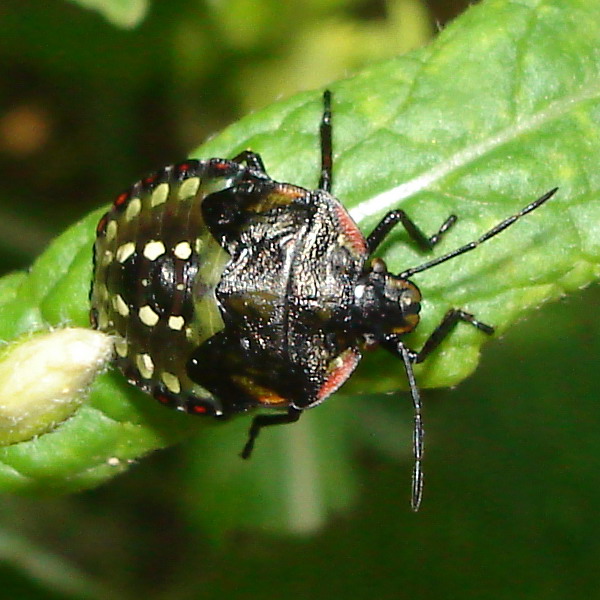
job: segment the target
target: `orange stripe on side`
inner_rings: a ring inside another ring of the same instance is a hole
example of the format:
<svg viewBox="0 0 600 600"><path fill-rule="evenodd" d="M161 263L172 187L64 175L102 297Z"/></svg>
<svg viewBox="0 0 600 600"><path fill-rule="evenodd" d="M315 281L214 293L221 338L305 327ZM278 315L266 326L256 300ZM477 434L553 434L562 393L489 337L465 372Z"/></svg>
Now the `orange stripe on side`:
<svg viewBox="0 0 600 600"><path fill-rule="evenodd" d="M337 204L336 210L338 221L344 236L348 242L348 244L357 254L364 255L367 251L367 247L366 240L362 233L352 218L346 210L341 204Z"/></svg>
<svg viewBox="0 0 600 600"><path fill-rule="evenodd" d="M353 349L349 348L338 357L331 362L330 366L341 359L339 366L333 368L325 382L319 390L318 395L318 400L322 401L337 390L350 376L356 367L360 359L360 355Z"/></svg>

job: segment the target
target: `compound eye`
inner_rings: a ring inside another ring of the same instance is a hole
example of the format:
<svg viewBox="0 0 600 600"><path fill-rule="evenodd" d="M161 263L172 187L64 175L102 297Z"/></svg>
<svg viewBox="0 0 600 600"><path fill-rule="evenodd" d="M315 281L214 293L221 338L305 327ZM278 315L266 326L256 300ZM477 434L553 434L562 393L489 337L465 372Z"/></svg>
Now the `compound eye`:
<svg viewBox="0 0 600 600"><path fill-rule="evenodd" d="M421 306L420 302L410 295L406 294L401 295L399 303L402 314L407 318L411 315L416 315L420 312Z"/></svg>
<svg viewBox="0 0 600 600"><path fill-rule="evenodd" d="M383 259L379 258L374 258L371 262L371 268L372 272L380 274L388 272L387 271L387 269L386 264Z"/></svg>
<svg viewBox="0 0 600 600"><path fill-rule="evenodd" d="M421 295L418 289L412 284L406 281L409 285L405 287L402 291L400 295L400 306L403 312L418 312L420 309ZM410 310L413 306L416 310Z"/></svg>
<svg viewBox="0 0 600 600"><path fill-rule="evenodd" d="M386 284L386 293L391 301L392 297L398 308L397 321L391 329L392 333L400 335L410 332L416 327L419 321L419 313L421 309L421 295L417 287L409 281L398 277L390 276Z"/></svg>
<svg viewBox="0 0 600 600"><path fill-rule="evenodd" d="M391 275L386 278L386 295L391 299L396 298L402 308L413 303L420 303L422 297L420 292L416 286L411 282L406 279L404 279Z"/></svg>

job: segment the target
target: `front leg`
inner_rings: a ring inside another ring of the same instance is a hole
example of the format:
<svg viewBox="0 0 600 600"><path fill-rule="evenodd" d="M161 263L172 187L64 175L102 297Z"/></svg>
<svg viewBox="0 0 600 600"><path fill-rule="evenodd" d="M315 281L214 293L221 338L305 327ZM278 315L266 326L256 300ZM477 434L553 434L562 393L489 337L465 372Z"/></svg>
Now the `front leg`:
<svg viewBox="0 0 600 600"><path fill-rule="evenodd" d="M239 163L245 163L251 169L258 172L263 175L268 176L262 158L259 154L249 150L246 150L241 152L230 160L234 162Z"/></svg>
<svg viewBox="0 0 600 600"><path fill-rule="evenodd" d="M395 226L399 223L403 225L410 237L423 251L430 251L440 241L445 233L453 226L457 219L456 215L450 215L435 234L429 237L425 234L403 210L397 209L387 213L367 238L367 247L371 255L383 241Z"/></svg>
<svg viewBox="0 0 600 600"><path fill-rule="evenodd" d="M493 327L477 320L472 314L460 309L449 309L440 323L431 334L419 352L414 353L414 363L422 363L450 334L459 321L469 323L487 335L492 335L495 331Z"/></svg>

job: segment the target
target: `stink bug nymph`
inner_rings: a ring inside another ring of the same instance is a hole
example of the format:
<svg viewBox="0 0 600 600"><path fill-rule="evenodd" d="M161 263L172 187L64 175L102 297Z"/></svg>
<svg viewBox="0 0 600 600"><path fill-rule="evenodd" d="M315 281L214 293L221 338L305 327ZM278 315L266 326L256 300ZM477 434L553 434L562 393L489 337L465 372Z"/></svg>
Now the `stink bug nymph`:
<svg viewBox="0 0 600 600"><path fill-rule="evenodd" d="M450 309L419 351L408 348L401 339L419 323L421 292L408 278L474 249L547 201L557 190L551 190L477 239L451 252L397 274L389 272L383 259L372 256L394 226L401 223L418 247L430 252L457 219L452 214L430 238L400 209L389 212L366 238L339 201L332 194L332 151L331 94L326 91L320 128L321 174L317 191L275 181L267 174L260 155L248 150L231 159L191 160L165 168L140 181L119 196L98 224L94 255L94 275L91 291L91 320L95 327L115 336L116 362L129 381L167 405L190 413L225 417L259 407L280 411L254 417L242 456L248 459L262 427L297 421L304 411L324 401L350 377L361 357L361 350L380 346L403 361L414 407L414 460L411 506L417 511L422 493L423 433L420 396L413 373L413 364L422 362L448 335L460 320L489 335L495 330L461 309Z"/></svg>

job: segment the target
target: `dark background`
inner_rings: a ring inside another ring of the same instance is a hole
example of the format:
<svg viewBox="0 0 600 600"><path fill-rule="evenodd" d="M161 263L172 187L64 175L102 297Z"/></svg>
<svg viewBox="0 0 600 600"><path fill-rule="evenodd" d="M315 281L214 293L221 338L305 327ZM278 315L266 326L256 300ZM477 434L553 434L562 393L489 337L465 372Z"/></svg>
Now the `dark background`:
<svg viewBox="0 0 600 600"><path fill-rule="evenodd" d="M428 450L426 496L422 512L415 516L408 510L409 455L400 463L371 439L370 448L356 452L357 497L353 508L333 515L320 531L296 537L282 528L267 533L258 526L209 533L181 508L181 494L192 477L201 476L188 466L194 443L153 455L124 476L96 490L67 498L28 499L0 495L0 598L346 598L350 599L413 598L563 599L598 596L600 473L597 396L599 344L596 314L600 293L594 288L542 310L486 348L478 373L457 389L427 392ZM145 20L134 30L119 29L97 14L67 1L2 0L0 18L0 270L25 268L55 235L145 173L186 156L202 140L245 113L299 89L311 89L348 74L371 61L392 56L426 41L436 28L464 9L467 2L430 1L419 15L417 1L382 2L365 0L214 2L195 0L154 1ZM411 421L410 407L373 401L392 420ZM347 400L350 411L368 420L371 409L355 398Z"/></svg>

